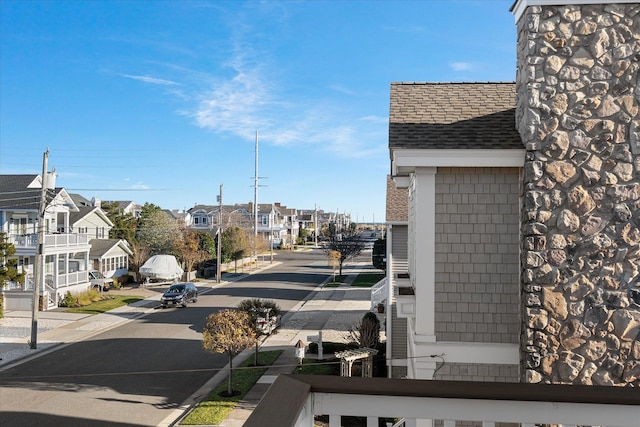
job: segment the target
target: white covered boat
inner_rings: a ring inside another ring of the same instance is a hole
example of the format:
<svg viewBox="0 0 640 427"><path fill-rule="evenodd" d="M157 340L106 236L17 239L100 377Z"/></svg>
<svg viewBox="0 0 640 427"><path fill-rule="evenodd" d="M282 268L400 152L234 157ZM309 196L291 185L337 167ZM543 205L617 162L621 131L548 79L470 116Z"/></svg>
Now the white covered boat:
<svg viewBox="0 0 640 427"><path fill-rule="evenodd" d="M175 257L171 255L154 255L145 262L139 271L142 276L151 280L179 280L183 274L183 270L178 263Z"/></svg>

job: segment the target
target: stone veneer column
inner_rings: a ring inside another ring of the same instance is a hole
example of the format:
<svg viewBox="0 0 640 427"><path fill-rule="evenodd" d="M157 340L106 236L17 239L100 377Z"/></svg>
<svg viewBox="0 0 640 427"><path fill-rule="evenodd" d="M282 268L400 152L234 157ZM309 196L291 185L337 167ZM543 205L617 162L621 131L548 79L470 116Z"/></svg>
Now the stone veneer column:
<svg viewBox="0 0 640 427"><path fill-rule="evenodd" d="M609 4L528 6L518 20L517 126L527 149L522 217L522 309L521 365L522 381L533 383L569 383L626 386L640 386L640 122L638 115L640 95L639 77L640 59L640 5L636 3ZM520 0L533 5L536 0Z"/></svg>

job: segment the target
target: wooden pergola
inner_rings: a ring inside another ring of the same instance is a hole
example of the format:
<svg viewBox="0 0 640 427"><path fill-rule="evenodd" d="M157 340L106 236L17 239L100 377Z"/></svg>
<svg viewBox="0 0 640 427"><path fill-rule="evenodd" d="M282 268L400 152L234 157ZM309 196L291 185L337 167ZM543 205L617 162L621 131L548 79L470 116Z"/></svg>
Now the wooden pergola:
<svg viewBox="0 0 640 427"><path fill-rule="evenodd" d="M378 350L367 348L358 348L360 349L347 350L335 353L335 356L341 360L341 371L340 375L343 377L352 377L352 366L355 361L362 360L362 365L361 376L371 378L373 370L373 358L378 352Z"/></svg>

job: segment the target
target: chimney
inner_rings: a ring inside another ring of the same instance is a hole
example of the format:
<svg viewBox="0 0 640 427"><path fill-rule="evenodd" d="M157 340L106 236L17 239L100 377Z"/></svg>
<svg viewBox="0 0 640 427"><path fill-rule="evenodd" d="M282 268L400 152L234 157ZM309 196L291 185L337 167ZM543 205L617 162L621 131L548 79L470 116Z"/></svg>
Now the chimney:
<svg viewBox="0 0 640 427"><path fill-rule="evenodd" d="M521 255L522 316L521 363L522 381L533 383L563 383L623 386L640 386L640 133L638 71L640 67L640 3L619 0L615 2L583 0L583 4L552 0L517 0L511 8L516 18L518 36L516 124L526 149L521 230L522 240Z"/></svg>

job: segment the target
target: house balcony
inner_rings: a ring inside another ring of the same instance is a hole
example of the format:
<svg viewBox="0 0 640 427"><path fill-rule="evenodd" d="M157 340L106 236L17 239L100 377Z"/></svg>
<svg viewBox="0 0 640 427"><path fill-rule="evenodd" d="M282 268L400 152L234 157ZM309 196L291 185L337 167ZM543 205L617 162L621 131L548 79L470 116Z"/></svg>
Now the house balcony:
<svg viewBox="0 0 640 427"><path fill-rule="evenodd" d="M433 425L434 421L440 421L444 427L454 427L457 422L479 422L484 427L495 427L497 423L511 423L524 427L533 427L540 424L570 426L588 425L626 427L637 426L640 415L640 393L637 389L605 386L565 385L455 381L440 381L300 375L280 375L272 385L246 422L244 427L279 426L314 427L314 416L328 416L330 427L340 427L342 416L364 417L367 427L378 427L380 418L399 421L393 425L408 427Z"/></svg>
<svg viewBox="0 0 640 427"><path fill-rule="evenodd" d="M45 249L68 249L86 246L89 244L89 239L87 234L59 234L44 234L44 241ZM8 241L13 244L17 251L35 251L37 244L37 233L20 235L14 234L9 235Z"/></svg>

